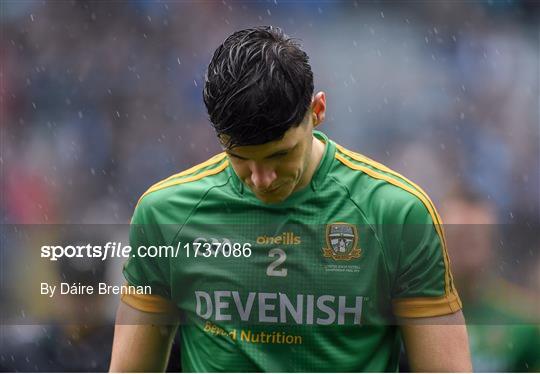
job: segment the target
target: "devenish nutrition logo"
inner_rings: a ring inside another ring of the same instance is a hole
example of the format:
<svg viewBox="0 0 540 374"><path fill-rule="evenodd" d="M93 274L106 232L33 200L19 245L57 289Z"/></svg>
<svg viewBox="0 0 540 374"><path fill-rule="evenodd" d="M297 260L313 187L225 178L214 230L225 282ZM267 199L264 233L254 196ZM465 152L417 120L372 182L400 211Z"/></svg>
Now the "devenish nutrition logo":
<svg viewBox="0 0 540 374"><path fill-rule="evenodd" d="M262 245L267 244L290 245L296 245L301 244L301 237L296 235L292 232L284 232L280 235L274 236L268 236L264 235L262 236L258 236L256 240L257 244L261 244Z"/></svg>

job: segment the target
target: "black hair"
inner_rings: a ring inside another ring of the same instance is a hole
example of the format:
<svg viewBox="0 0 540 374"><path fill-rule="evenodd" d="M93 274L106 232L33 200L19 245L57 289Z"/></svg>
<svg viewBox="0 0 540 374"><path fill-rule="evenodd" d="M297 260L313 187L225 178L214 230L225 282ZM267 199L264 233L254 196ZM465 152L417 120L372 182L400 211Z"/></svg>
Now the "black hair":
<svg viewBox="0 0 540 374"><path fill-rule="evenodd" d="M203 94L203 98L212 124L225 147L229 149L236 146L249 145L257 145L281 139L287 130L300 124L310 106L314 88L313 75L307 54L301 50L298 43L284 34L280 28L269 26L262 26L234 32L216 50L208 67Z"/></svg>

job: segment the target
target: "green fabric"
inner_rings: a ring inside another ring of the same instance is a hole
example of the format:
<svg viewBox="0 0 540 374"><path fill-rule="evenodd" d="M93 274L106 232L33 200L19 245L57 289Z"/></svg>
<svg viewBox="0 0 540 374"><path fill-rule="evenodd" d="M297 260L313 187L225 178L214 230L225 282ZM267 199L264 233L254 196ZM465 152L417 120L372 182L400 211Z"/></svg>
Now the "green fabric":
<svg viewBox="0 0 540 374"><path fill-rule="evenodd" d="M181 253L175 258L131 258L124 267L125 276L132 285L151 285L154 292L171 300L183 314L184 322L181 328L183 369L187 371L397 371L401 340L392 310L392 300L415 297L438 298L445 295L445 268L441 241L425 204L411 192L346 165L335 157L336 153L355 165L370 168L386 176L390 174L341 153L324 134L315 131L315 136L327 143L324 156L310 184L279 204L267 205L259 201L228 166L221 172L152 192L143 197L136 209L132 220L131 245L181 245ZM253 243L250 258L202 257L186 257L185 243L192 243L201 237L234 243ZM217 169L225 160L169 181L180 181ZM359 257L336 259L332 255L345 257L360 249ZM266 244L270 237L280 237L277 244ZM411 188L416 189L400 178L392 177ZM326 242L331 233L335 244ZM285 253L283 263L276 264Z"/></svg>

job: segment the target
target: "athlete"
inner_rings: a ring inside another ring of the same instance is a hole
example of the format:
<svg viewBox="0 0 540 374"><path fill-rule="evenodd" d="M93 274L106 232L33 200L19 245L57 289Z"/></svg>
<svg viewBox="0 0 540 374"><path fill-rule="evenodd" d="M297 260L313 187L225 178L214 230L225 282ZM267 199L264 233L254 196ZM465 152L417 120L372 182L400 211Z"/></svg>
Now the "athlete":
<svg viewBox="0 0 540 374"><path fill-rule="evenodd" d="M132 247L155 245L181 249L174 256L131 257L124 266L124 275L131 286L151 286L152 295L124 294L119 307L110 370L115 371L159 371L165 368L174 336L179 330L183 371L332 371L396 371L402 341L413 371L471 371L466 330L459 298L453 283L440 219L431 201L417 185L382 165L342 147L314 128L325 120L326 100L323 91L314 95L313 76L306 53L277 27L259 27L235 32L218 47L208 67L203 96L212 124L225 151L197 166L155 184L141 196L132 219L130 238Z"/></svg>

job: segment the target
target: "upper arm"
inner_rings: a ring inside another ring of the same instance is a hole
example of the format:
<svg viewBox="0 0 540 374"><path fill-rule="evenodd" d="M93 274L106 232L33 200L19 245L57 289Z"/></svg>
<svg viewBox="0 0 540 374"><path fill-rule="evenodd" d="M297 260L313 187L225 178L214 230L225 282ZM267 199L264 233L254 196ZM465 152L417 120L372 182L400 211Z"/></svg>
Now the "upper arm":
<svg viewBox="0 0 540 374"><path fill-rule="evenodd" d="M121 301L117 313L110 368L110 372L159 372L165 370L173 341L178 325L167 314L144 312L134 308Z"/></svg>
<svg viewBox="0 0 540 374"><path fill-rule="evenodd" d="M404 199L399 209L401 225L399 235L394 238L394 248L398 249L395 282L392 296L394 313L400 324L411 370L436 372L447 371L472 371L465 323L461 309L461 302L453 283L442 222L431 200L421 191L416 191L414 199Z"/></svg>
<svg viewBox="0 0 540 374"><path fill-rule="evenodd" d="M170 297L171 292L170 288L169 265L167 258L153 257L140 257L136 249L124 264L123 273L129 285L150 286L150 294L139 295L135 293L123 294L117 313L110 370L115 372L120 371L143 371L148 372L165 371L173 339L178 326L177 319L177 309ZM130 244L132 248L138 248L144 246L167 244L168 237L164 236L165 228L172 225L158 225L152 214L152 207L147 198L141 202L135 210L130 227Z"/></svg>
<svg viewBox="0 0 540 374"><path fill-rule="evenodd" d="M443 316L426 318L404 319L400 319L401 329L411 371L430 372L471 372L472 368L466 328L462 312L460 311L455 313Z"/></svg>
<svg viewBox="0 0 540 374"><path fill-rule="evenodd" d="M453 283L442 223L432 203L426 196L418 192L417 196L400 196L395 214L397 224L392 226L393 229L389 246L394 263L393 268L395 273L392 295L393 309L396 316L402 318L420 318L441 316L455 313L461 309L461 302Z"/></svg>

